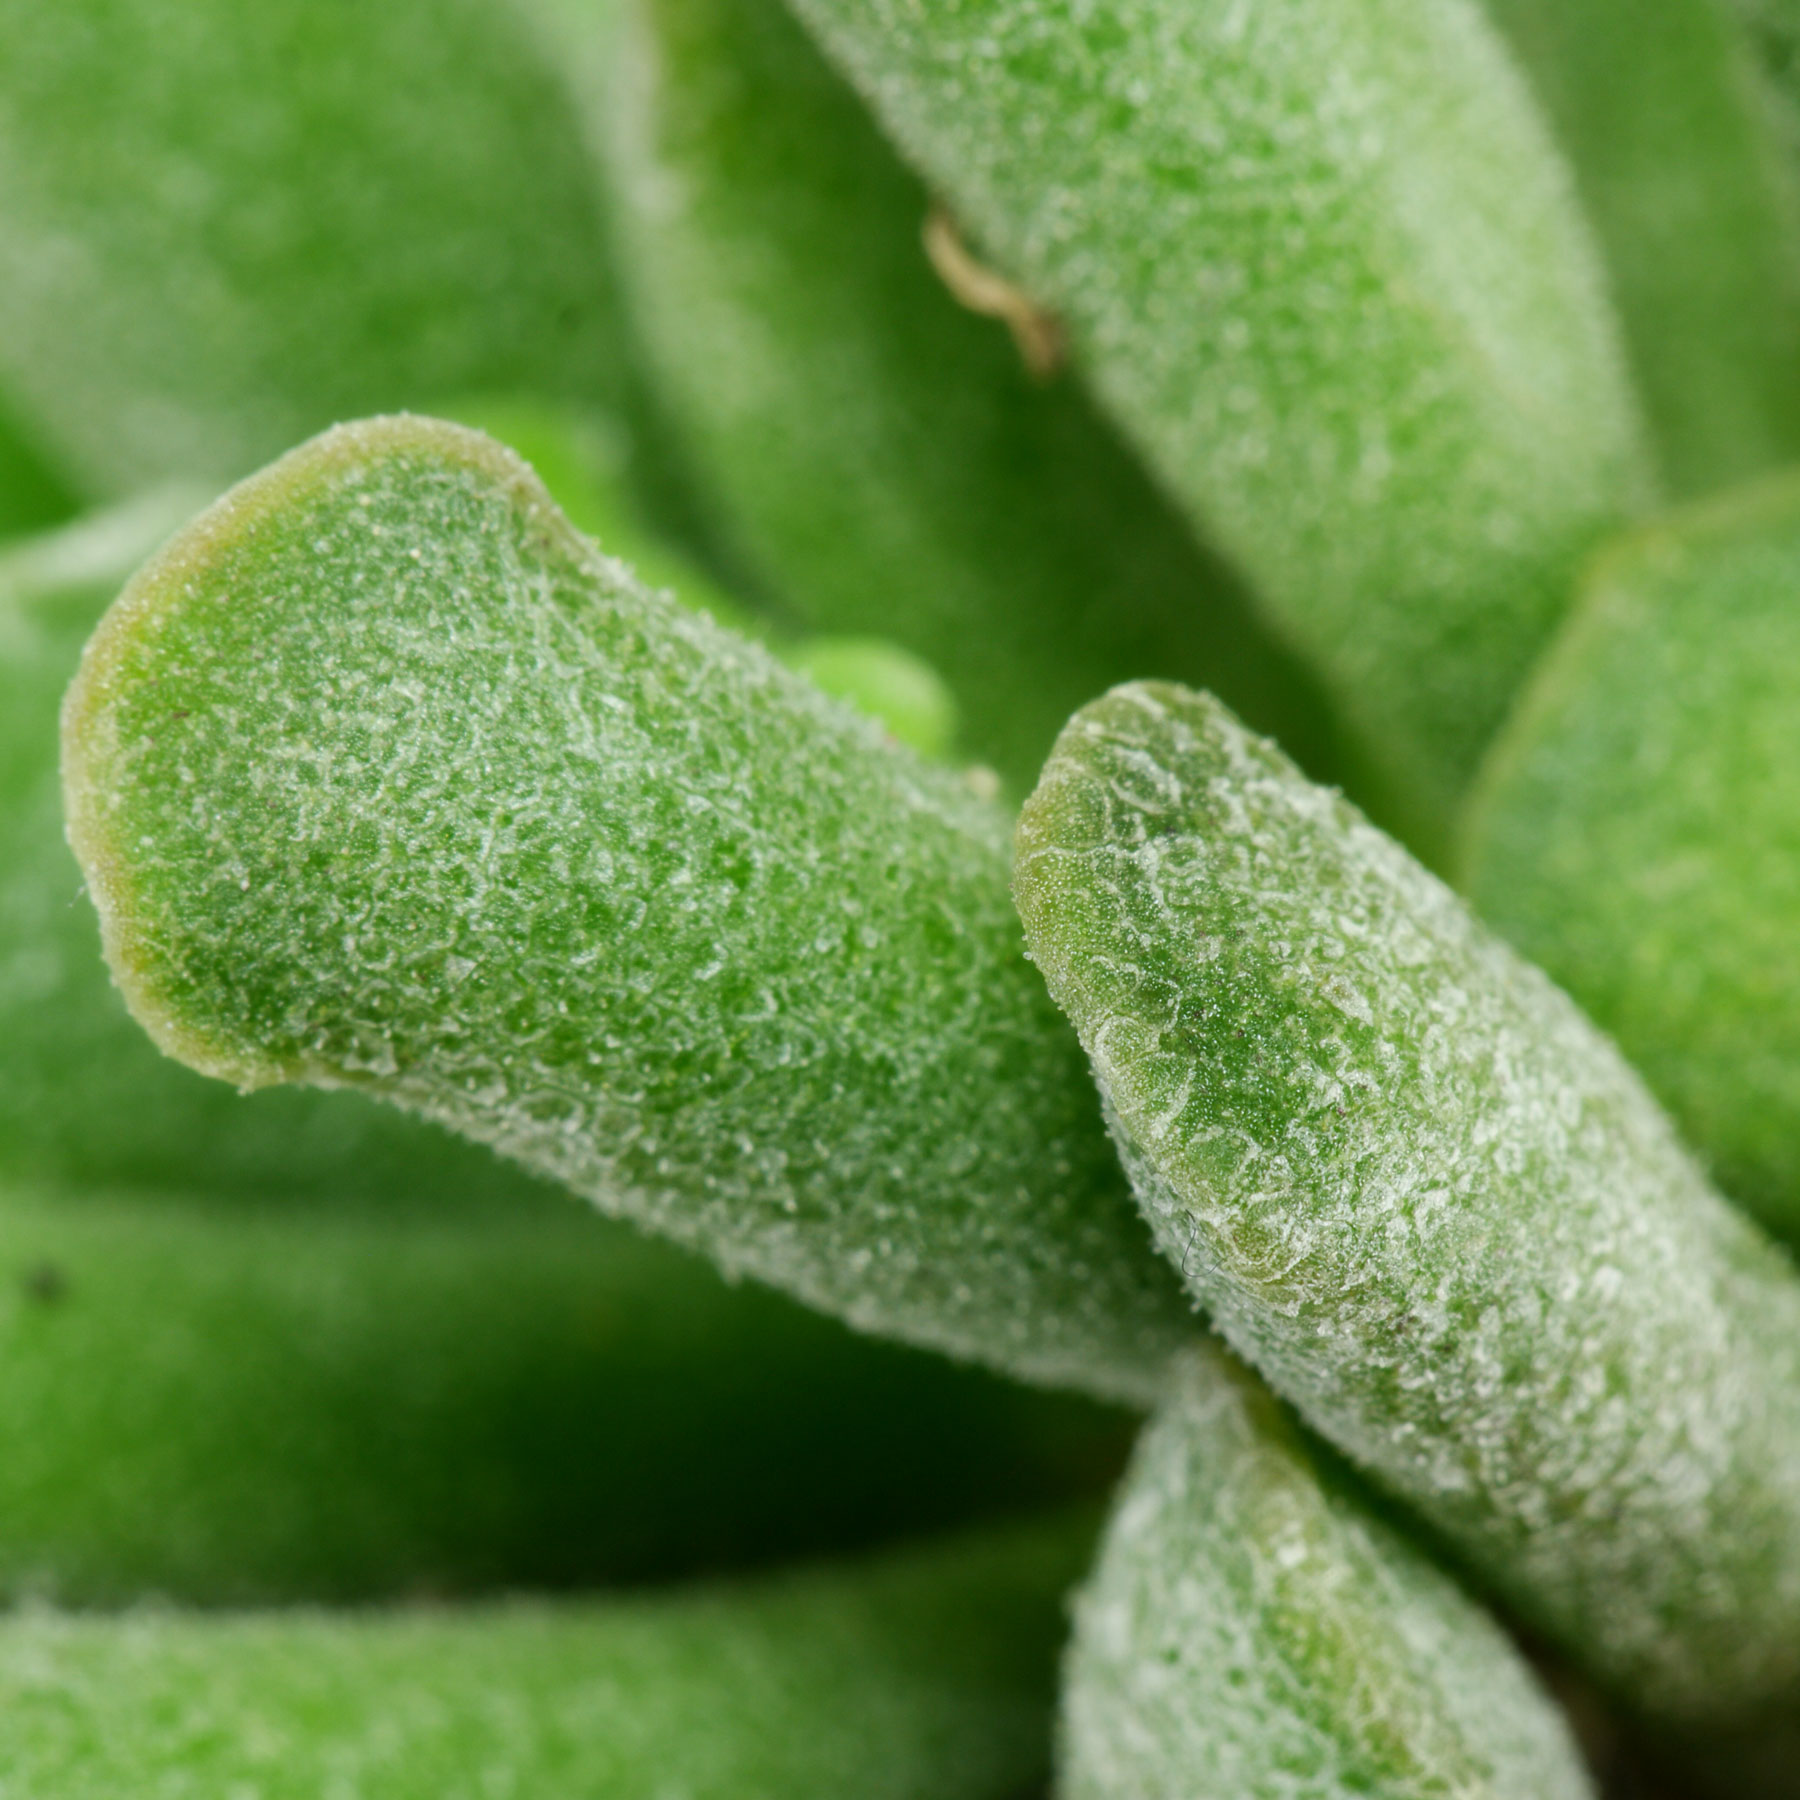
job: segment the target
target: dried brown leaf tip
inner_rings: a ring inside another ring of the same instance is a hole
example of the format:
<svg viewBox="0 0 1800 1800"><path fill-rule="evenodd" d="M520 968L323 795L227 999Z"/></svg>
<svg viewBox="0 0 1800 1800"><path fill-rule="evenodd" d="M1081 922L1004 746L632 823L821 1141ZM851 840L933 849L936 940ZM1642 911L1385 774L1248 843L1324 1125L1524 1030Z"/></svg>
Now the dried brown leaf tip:
<svg viewBox="0 0 1800 1800"><path fill-rule="evenodd" d="M967 247L955 222L942 207L932 207L922 227L923 244L931 265L952 296L968 310L1004 321L1028 370L1039 382L1053 379L1066 363L1067 345L1061 321L1037 306L1024 291L979 261Z"/></svg>

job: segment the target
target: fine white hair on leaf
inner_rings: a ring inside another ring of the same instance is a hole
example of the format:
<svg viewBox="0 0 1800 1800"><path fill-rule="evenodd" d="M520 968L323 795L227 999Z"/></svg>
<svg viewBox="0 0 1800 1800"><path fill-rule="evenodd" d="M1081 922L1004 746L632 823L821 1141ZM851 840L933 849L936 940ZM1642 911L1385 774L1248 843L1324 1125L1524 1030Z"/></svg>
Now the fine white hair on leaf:
<svg viewBox="0 0 1800 1800"><path fill-rule="evenodd" d="M1014 888L1035 960L1089 1047L1119 1148L1159 1239L1223 1334L1321 1433L1429 1520L1514 1605L1642 1707L1699 1720L1750 1711L1800 1684L1800 1284L1786 1258L1711 1189L1634 1072L1564 994L1475 921L1461 900L1338 796L1315 786L1209 697L1162 685L1119 688L1072 719L1020 821Z"/></svg>
<svg viewBox="0 0 1800 1800"><path fill-rule="evenodd" d="M1065 327L1071 359L1171 493L1249 581L1285 637L1312 660L1423 833L1444 830L1449 810L1563 604L1575 565L1597 535L1650 498L1650 458L1603 272L1567 166L1505 45L1476 0L996 0L798 0L797 9L997 271Z"/></svg>
<svg viewBox="0 0 1800 1800"><path fill-rule="evenodd" d="M473 1137L648 1227L867 1328L1115 1399L1152 1401L1169 1354L1192 1335L1191 1305L1149 1240L1101 1124L1082 1051L1027 961L1008 895L1009 818L950 771L924 763L745 640L645 589L570 527L523 464L477 433L404 416L331 431L236 489L140 572L92 640L64 716L70 834L94 894L114 971L138 1017L173 1055L248 1086L290 1079L362 1087Z"/></svg>
<svg viewBox="0 0 1800 1800"><path fill-rule="evenodd" d="M1289 1800L1346 1800L1378 1792L1388 1800L1583 1800L1592 1793L1564 1722L1497 1623L1414 1545L1374 1516L1339 1474L1322 1469L1271 1393L1219 1348L1196 1348L1140 1442L1094 1571L1080 1596L1066 1674L1061 1755L1065 1800L1140 1800L1179 1793Z"/></svg>

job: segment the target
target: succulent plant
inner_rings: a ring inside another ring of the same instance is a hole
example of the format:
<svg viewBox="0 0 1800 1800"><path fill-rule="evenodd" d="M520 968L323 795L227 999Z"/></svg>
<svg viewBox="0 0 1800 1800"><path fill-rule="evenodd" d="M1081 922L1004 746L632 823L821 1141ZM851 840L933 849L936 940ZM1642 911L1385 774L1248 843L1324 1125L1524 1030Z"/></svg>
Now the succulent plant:
<svg viewBox="0 0 1800 1800"><path fill-rule="evenodd" d="M9 1794L882 1796L884 1800L1531 1800L1800 1792L1800 1146L1800 833L1788 818L1800 728L1800 192L1800 15L1784 0L1113 0L270 0L0 0L0 1273L0 1665Z"/></svg>

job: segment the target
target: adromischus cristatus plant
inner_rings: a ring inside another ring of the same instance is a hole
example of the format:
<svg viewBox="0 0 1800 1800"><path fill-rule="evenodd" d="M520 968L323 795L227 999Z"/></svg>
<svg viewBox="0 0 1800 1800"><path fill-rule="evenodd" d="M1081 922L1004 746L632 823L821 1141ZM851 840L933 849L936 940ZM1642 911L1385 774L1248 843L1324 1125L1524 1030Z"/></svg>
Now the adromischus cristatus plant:
<svg viewBox="0 0 1800 1800"><path fill-rule="evenodd" d="M107 1377L167 1255L206 1419L157 1491L142 1443L61 1537L22 1529L103 1466L129 1402L59 1438L52 1406L16 1410L52 1473L0 1493L0 1559L56 1596L278 1599L624 1573L604 1544L700 1466L670 1450L700 1374L666 1382L669 1442L641 1435L582 1554L520 1560L557 1458L466 1433L504 1340L510 1395L632 1382L662 1293L692 1369L741 1371L758 1396L724 1491L687 1516L744 1517L758 1462L828 1361L921 1419L989 1418L986 1505L1058 1499L1106 1477L1109 1416L1029 1395L1004 1376L1153 1412L1080 1601L1063 1677L1058 1780L1068 1795L1582 1795L1594 1779L1495 1606L1730 1792L1782 1776L1762 1729L1800 1690L1800 1288L1774 1233L1792 1228L1790 719L1785 617L1800 401L1793 39L1782 4L1165 0L795 0L419 0L382 11L94 0L66 10L0 5L0 518L26 524L169 477L235 487L144 560L88 645L62 721L69 833L122 995L161 1048L225 1083L361 1091L238 1096L156 1060L100 989L88 914L55 909L47 706L104 589L194 502L156 499L18 553L0 654L22 700L3 799L19 872L0 878L6 1228L68 1246L27 1269L14 1383ZM272 1731L302 1792L327 1765L437 1793L467 1777L519 1791L888 1792L1015 1793L1045 1768L1055 1597L1086 1558L1083 1518L850 1574L812 1614L767 1589L519 1619L21 1628L0 1659L44 1791L164 1773L241 1782ZM972 1383L619 1247L438 1127L862 1331L988 1366ZM344 1376L301 1391L306 1432L238 1437L285 1366L259 1352L282 1315ZM861 1501L826 1502L790 1539L731 1532L672 1572L840 1541ZM555 1322L604 1269L632 1322L587 1360ZM376 1691L489 1694L465 1730L437 1711L375 1744ZM909 1457L880 1524L948 1523L939 1452ZM162 1662L190 1670L211 1749L163 1733ZM437 1461L360 1454L343 1409L418 1431ZM768 1680L789 1766L731 1710ZM98 1271L127 1317L114 1334L49 1333L93 1313ZM308 1480L351 1485L361 1505L308 1524ZM227 1535L238 1477L276 1522ZM947 1622L981 1612L995 1634L958 1661ZM370 1672L306 1711L334 1658ZM284 1287L255 1262L257 1234L307 1280ZM148 1501L197 1494L184 1539Z"/></svg>

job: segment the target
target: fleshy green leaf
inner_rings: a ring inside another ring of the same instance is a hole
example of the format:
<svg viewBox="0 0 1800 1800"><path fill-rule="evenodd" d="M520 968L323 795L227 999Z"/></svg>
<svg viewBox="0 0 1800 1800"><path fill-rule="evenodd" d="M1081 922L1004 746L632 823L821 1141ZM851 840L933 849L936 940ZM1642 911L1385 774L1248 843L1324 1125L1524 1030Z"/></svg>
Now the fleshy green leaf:
<svg viewBox="0 0 1800 1800"><path fill-rule="evenodd" d="M1205 555L1068 377L1034 382L1002 324L966 312L933 273L920 240L932 200L882 140L860 104L776 0L650 0L630 9L613 92L592 101L605 118L620 190L621 274L646 354L726 536L767 587L814 631L894 638L946 675L958 700L968 749L1025 792L1068 712L1112 681L1155 672L1218 688L1317 767L1336 769L1330 729L1319 697L1250 621L1235 583Z"/></svg>
<svg viewBox="0 0 1800 1800"><path fill-rule="evenodd" d="M1094 702L1070 723L1021 819L1015 888L1034 955L1089 1050L1123 1155L1160 1241L1224 1334L1322 1434L1413 1506L1516 1607L1652 1717L1696 1720L1744 1714L1800 1687L1800 1286L1788 1261L1705 1183L1639 1079L1561 992L1476 923L1459 900L1338 796L1316 787L1209 698L1166 686L1134 686Z"/></svg>
<svg viewBox="0 0 1800 1800"><path fill-rule="evenodd" d="M4 0L0 27L0 384L24 423L98 495L173 474L231 480L331 420L481 389L523 389L616 405L626 382L598 195L571 103L547 59L507 7L468 0L256 0L87 0L75 7Z"/></svg>
<svg viewBox="0 0 1800 1800"><path fill-rule="evenodd" d="M27 542L0 561L0 1430L0 1598L39 1591L86 1603L160 1594L218 1603L653 1576L850 1543L1098 1482L1114 1462L1116 1419L862 1339L597 1219L482 1150L356 1094L279 1089L244 1097L157 1054L108 984L94 917L63 836L55 757L57 706L87 632L128 571L192 510L172 494Z"/></svg>
<svg viewBox="0 0 1800 1800"><path fill-rule="evenodd" d="M156 1053L129 1018L99 953L95 916L63 834L56 717L84 641L132 570L192 514L199 498L184 490L158 494L13 547L0 560L0 1172L63 1185L128 1184L200 1193L365 1199L395 1205L532 1204L538 1186L493 1158L422 1124L347 1094L273 1093L244 1098Z"/></svg>
<svg viewBox="0 0 1800 1800"><path fill-rule="evenodd" d="M7 1783L20 1795L102 1800L126 1793L255 1794L259 1800L313 1800L338 1791L401 1800L643 1800L652 1795L704 1800L1014 1800L1044 1773L1062 1591L1078 1571L1092 1527L1063 1524L937 1546L858 1567L809 1572L761 1584L647 1599L336 1616L316 1613L198 1617L158 1611L109 1620L24 1613L0 1623L0 1705L7 1718Z"/></svg>
<svg viewBox="0 0 1800 1800"><path fill-rule="evenodd" d="M1679 493L1703 493L1800 455L1800 213L1751 44L1721 0L1487 0L1488 8L1523 62L1571 160L1583 200L1608 262L1631 353L1670 484Z"/></svg>
<svg viewBox="0 0 1800 1800"><path fill-rule="evenodd" d="M1591 1793L1563 1721L1500 1629L1415 1547L1375 1517L1341 1479L1322 1471L1271 1395L1248 1373L1212 1349L1189 1360L1180 1383L1144 1434L1097 1564L1081 1596L1065 1686L1062 1790L1068 1800L1143 1800L1180 1794L1402 1800L1580 1800Z"/></svg>
<svg viewBox="0 0 1800 1800"><path fill-rule="evenodd" d="M1466 0L1141 0L1095 8L1080 0L799 0L798 9L998 268L1061 320L1098 393L1168 487L1251 580L1279 626L1316 664L1428 837L1447 828L1450 808L1564 602L1575 562L1597 534L1648 494L1643 439L1602 277L1560 157L1494 29Z"/></svg>
<svg viewBox="0 0 1800 1800"><path fill-rule="evenodd" d="M1468 819L1467 887L1483 915L1572 992L1621 1045L1715 1166L1726 1188L1786 1235L1800 1231L1800 962L1794 954L1800 884L1800 480L1788 476L1647 528L1615 547L1594 569L1577 609L1496 748Z"/></svg>
<svg viewBox="0 0 1800 1800"><path fill-rule="evenodd" d="M0 1185L0 1462L0 1598L117 1605L152 1597L216 1604L323 1601L654 1579L843 1546L1089 1491L1115 1467L1123 1428L1115 1415L852 1334L752 1284L729 1287L706 1267L558 1196L481 1208L447 1194L441 1214L366 1204L202 1202L171 1194L55 1193Z"/></svg>
<svg viewBox="0 0 1800 1800"><path fill-rule="evenodd" d="M329 432L230 494L140 572L94 637L64 715L71 834L101 915L109 958L133 1011L165 1048L200 1068L252 1087L286 1079L359 1086L475 1137L625 1215L858 1324L1107 1397L1148 1400L1191 1325L1177 1285L1148 1242L1097 1116L1082 1054L1025 959L1007 897L1008 819L951 773L923 764L744 641L638 586L570 528L526 469L489 439L404 417Z"/></svg>

